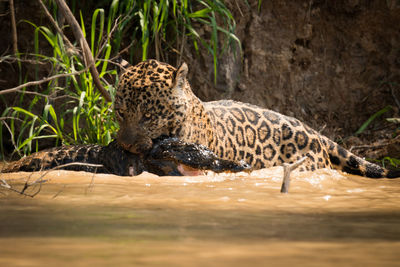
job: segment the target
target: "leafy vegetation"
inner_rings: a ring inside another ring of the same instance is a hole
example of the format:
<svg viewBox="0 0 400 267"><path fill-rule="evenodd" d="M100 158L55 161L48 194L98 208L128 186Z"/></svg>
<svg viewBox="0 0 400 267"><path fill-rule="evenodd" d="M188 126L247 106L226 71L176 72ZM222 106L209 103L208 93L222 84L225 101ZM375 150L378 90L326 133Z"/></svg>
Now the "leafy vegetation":
<svg viewBox="0 0 400 267"><path fill-rule="evenodd" d="M382 164L385 168L387 164L386 162L387 162L392 166L396 168L399 168L400 166L400 159L398 159L390 157L384 157L381 161Z"/></svg>
<svg viewBox="0 0 400 267"><path fill-rule="evenodd" d="M113 39L113 45L118 52L120 48L122 38L129 34L129 38L132 44L131 48L130 59L140 50L142 55L141 59L146 60L149 56L149 50L153 46L154 56L158 59L166 59L168 56L165 51L176 53L181 57L185 46L187 38L191 39L195 51L198 52L200 43L208 51L213 58L214 64L214 74L216 79L217 71L218 56L226 50L229 45L241 44L239 40L234 33L236 25L234 18L229 10L221 0L171 1L167 0L155 1L145 0L139 1L129 0L121 2L114 0L111 5L109 22L113 20L115 16L122 16L126 18L123 22L119 24ZM207 33L202 35L196 30L195 24L200 25ZM224 36L223 41L220 37L219 33ZM110 24L106 25L109 29Z"/></svg>
<svg viewBox="0 0 400 267"><path fill-rule="evenodd" d="M367 121L364 122L360 128L356 131L354 135L358 135L365 131L366 128L376 119L385 113L393 109L392 108L391 106L387 106L382 109L378 111L368 118Z"/></svg>
<svg viewBox="0 0 400 267"><path fill-rule="evenodd" d="M1 117L9 118L0 125L0 133L2 133L2 127L6 126L10 130L16 151L21 155L28 154L38 149L40 140L50 138L55 139L55 145L79 143L91 143L108 144L117 128L111 108L112 103L106 102L99 93L95 90L91 74L85 71L86 67L82 59L78 54L70 53L61 36L52 32L48 27L35 25L26 21L34 27L34 40L35 52L34 56L38 62L49 62L52 66L53 74L71 74L79 72L79 74L53 80L46 84L39 95L35 93L32 100L27 100L30 88L24 88L20 95L18 106L6 108ZM108 74L116 76L116 71L107 69L111 46L105 45L104 51L97 53L102 60L97 62L98 65L102 64L100 78ZM44 37L54 52L50 57L39 53L39 40L40 36ZM101 34L95 34L98 26L104 24L104 20L100 20L99 25L93 24L90 30L92 41L92 50L99 48L94 43L100 44ZM43 114L34 114L35 110L44 103ZM109 91L113 91L114 86L107 83L106 87ZM93 15L93 21L100 12L96 10ZM4 138L0 136L3 153L3 146ZM72 131L68 130L67 124L72 125ZM22 107L29 101L31 103L26 107ZM86 35L85 28L82 23L82 29ZM56 101L59 105L53 105ZM62 102L57 99L62 98Z"/></svg>
<svg viewBox="0 0 400 267"><path fill-rule="evenodd" d="M40 141L44 139L53 140L55 145L66 144L89 143L108 144L118 129L112 109L112 103L107 102L94 87L93 78L79 52L79 44L69 47L62 35L46 26L34 24L28 21L23 21L33 26L35 54L22 54L15 55L17 59L28 58L36 61L35 76L39 81L39 63L50 65L50 75L59 75L63 76L36 87L26 87L19 91L19 100L16 106L9 106L1 113L0 134L0 148L4 159L4 144L7 139L3 134L4 126L11 135L11 141L17 153L22 156L38 150ZM221 0L174 1L126 0L125 1L113 0L107 9L101 7L94 10L89 24L85 24L83 18L87 16L77 9L74 10L76 18L80 18L82 30L88 42L104 85L113 97L118 80L117 72L111 61L112 55L116 55L120 50L129 51L130 61L139 53L144 61L151 54L164 61L171 54L180 59L189 39L197 52L201 46L209 51L214 61L214 73L216 73L219 55L225 51L229 45L241 44L234 34L235 22L232 15ZM51 55L41 53L39 42L44 39L52 49ZM54 17L57 17L57 7L53 1L48 1L47 5ZM200 24L205 30L202 35L196 30ZM121 47L127 39L131 43L126 47ZM27 80L20 74L21 83ZM77 6L77 2L73 1L72 6ZM3 94L2 99L6 102Z"/></svg>
<svg viewBox="0 0 400 267"><path fill-rule="evenodd" d="M386 113L393 110L393 107L389 105L376 112L368 118L354 134L355 136L358 135L362 134L371 124L374 121ZM384 167L389 164L391 166L396 168L400 167L400 159L395 158L386 156L388 157L385 157L380 160L369 159L367 160L372 161L376 163L380 163ZM400 124L400 118L386 118L386 121L396 124ZM398 134L396 129L393 133L393 137L394 137ZM396 128L400 130L400 127Z"/></svg>

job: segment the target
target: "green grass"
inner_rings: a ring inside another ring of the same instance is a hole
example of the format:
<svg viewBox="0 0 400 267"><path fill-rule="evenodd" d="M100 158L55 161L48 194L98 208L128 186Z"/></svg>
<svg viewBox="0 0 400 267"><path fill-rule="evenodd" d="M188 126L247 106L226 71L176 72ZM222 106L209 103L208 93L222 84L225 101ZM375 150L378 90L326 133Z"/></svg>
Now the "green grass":
<svg viewBox="0 0 400 267"><path fill-rule="evenodd" d="M387 165L387 163L396 168L399 168L400 166L400 159L393 158L389 157L384 157L381 161L382 164L385 168Z"/></svg>
<svg viewBox="0 0 400 267"><path fill-rule="evenodd" d="M400 159L395 158L387 156L385 158L379 159L367 158L368 161L375 163L382 166L382 167L392 169L396 169L400 168Z"/></svg>
<svg viewBox="0 0 400 267"><path fill-rule="evenodd" d="M114 45L118 50L121 43L121 38L128 35L130 40L136 44L131 51L131 58L140 50L142 60L148 59L151 47L156 58L161 60L167 57L166 53L177 53L179 58L184 48L185 50L186 39L190 39L196 52L198 53L201 45L208 51L214 62L214 77L216 81L218 57L225 52L228 46L236 46L241 47L240 41L234 33L236 25L234 18L229 10L221 0L169 1L165 0L157 1L144 0L140 1L129 0L121 2L114 0L112 5L113 11L109 13L127 18L119 26L113 39ZM206 33L202 36L196 29L195 24L201 25L202 29L206 29ZM204 35L210 36L206 39Z"/></svg>
<svg viewBox="0 0 400 267"><path fill-rule="evenodd" d="M241 45L239 39L234 35L235 21L231 13L221 0L172 1L128 0L122 1L114 0L112 1L99 1L100 7L90 12L91 19L76 8L80 3L72 0L71 7L78 19L96 62L102 82L113 98L118 80L117 72L110 59L123 49L122 44L131 43L127 60L131 61L140 54L143 61L153 55L163 61L169 57L181 59L183 49L187 49L187 39L198 53L202 48L208 51L214 62L214 79L216 80L218 59L229 46ZM62 36L45 25L37 25L25 20L20 23L27 23L32 26L34 53L13 55L16 59L25 58L38 61L34 71L36 80L39 80L39 63L51 64L51 70L48 76L59 74L69 74L82 71L80 74L56 79L40 86L25 88L18 94L18 101L16 105L7 107L1 114L0 127L0 143L1 157L5 159L5 146L6 138L2 133L9 131L15 152L21 156L29 154L38 150L43 139L55 145L93 143L107 145L119 129L112 110L112 103L106 102L100 93L95 89L92 76L89 71L85 71L86 67L81 56L64 43ZM39 45L44 39L53 51L49 54L43 54ZM57 8L53 1L48 1L47 6L56 19ZM20 84L28 81L22 72L21 61L17 63L20 68ZM200 28L206 29L202 35L196 30ZM7 96L2 95L2 100L7 104ZM75 49L79 50L79 44L74 43Z"/></svg>
<svg viewBox="0 0 400 267"><path fill-rule="evenodd" d="M25 93L20 94L19 106L9 107L3 112L2 117L9 117L0 126L1 131L7 122L13 138L12 142L15 144L15 151L21 155L25 155L38 150L40 139L54 139L54 145L66 144L89 143L108 144L118 128L112 112L112 103L106 102L100 94L94 87L92 77L89 72L84 72L80 75L67 77L54 80L46 84L40 95L34 95L33 99L25 99L29 95ZM35 52L34 56L37 61L51 62L53 71L50 75L72 73L86 68L80 57L75 54L69 54L60 35L53 33L49 28L29 23L34 27L34 40ZM107 70L107 64L110 54L110 48L106 46L105 50L98 55L103 59L97 64L103 64L100 75L101 78L108 74L116 77L116 70ZM92 25L90 32L92 39L92 49L97 51L102 34L96 34L97 28L104 24L104 19ZM53 54L49 56L39 54L39 37L44 37L53 50ZM53 106L57 95L63 95L63 100L59 105ZM2 153L4 158L3 136L0 135ZM115 85L105 85L109 91L113 92ZM41 114L34 114L34 110L43 110ZM99 13L96 9L93 15L94 20ZM72 130L67 129L66 125L72 125ZM35 88L25 88L26 92ZM24 103L30 103L27 107Z"/></svg>

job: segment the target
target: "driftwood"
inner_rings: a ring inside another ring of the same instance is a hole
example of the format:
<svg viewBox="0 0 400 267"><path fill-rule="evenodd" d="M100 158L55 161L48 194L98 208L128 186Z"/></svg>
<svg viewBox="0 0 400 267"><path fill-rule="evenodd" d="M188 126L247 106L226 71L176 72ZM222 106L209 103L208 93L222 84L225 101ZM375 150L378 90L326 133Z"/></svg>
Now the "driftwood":
<svg viewBox="0 0 400 267"><path fill-rule="evenodd" d="M300 165L308 158L306 157L304 157L299 160L291 164L285 163L283 164L284 174L280 193L288 193L290 185L290 175L293 170L294 170Z"/></svg>

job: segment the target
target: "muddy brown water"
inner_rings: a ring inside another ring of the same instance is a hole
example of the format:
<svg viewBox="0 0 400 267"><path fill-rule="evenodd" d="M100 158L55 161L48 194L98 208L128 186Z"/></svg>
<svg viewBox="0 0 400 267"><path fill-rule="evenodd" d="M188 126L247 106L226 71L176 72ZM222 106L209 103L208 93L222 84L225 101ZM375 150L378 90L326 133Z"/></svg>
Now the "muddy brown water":
<svg viewBox="0 0 400 267"><path fill-rule="evenodd" d="M399 266L400 252L400 180L376 180L347 175L331 170L319 170L313 173L293 173L290 194L280 194L282 168L277 167L246 174L227 175L223 174L192 177L160 177L147 173L134 177L127 177L67 171L54 171L44 177L49 180L42 185L40 193L34 198L25 197L4 189L0 189L0 266L215 266ZM20 189L28 178L31 182L38 177L39 173L0 174L9 184Z"/></svg>

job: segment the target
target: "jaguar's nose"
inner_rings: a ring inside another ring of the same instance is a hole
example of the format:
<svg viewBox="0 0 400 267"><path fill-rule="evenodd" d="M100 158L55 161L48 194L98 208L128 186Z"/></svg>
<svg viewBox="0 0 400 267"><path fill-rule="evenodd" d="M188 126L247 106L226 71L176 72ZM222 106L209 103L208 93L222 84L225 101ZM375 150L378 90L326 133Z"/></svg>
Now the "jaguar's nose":
<svg viewBox="0 0 400 267"><path fill-rule="evenodd" d="M121 142L118 142L123 149L130 152L130 153L137 154L141 154L145 153L151 149L152 148L152 144L147 142L145 143L133 144Z"/></svg>

